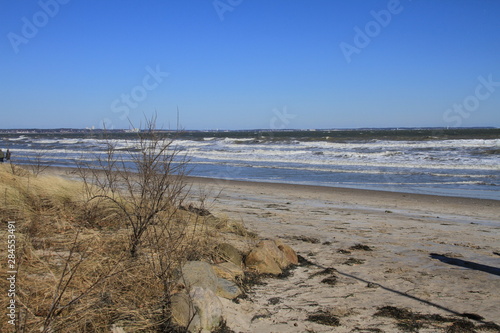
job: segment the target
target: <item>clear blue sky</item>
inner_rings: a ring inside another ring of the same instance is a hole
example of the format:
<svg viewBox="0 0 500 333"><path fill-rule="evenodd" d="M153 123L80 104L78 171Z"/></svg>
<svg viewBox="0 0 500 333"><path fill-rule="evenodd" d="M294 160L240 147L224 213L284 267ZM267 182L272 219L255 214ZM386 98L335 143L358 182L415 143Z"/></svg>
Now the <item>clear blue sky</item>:
<svg viewBox="0 0 500 333"><path fill-rule="evenodd" d="M328 128L443 126L500 126L500 0L239 0L43 0L37 1L3 0L0 5L0 128L101 127L104 120L109 128L128 128L127 116L137 126L145 114L157 112L159 125L175 129L177 106L180 111L182 127L186 129Z"/></svg>

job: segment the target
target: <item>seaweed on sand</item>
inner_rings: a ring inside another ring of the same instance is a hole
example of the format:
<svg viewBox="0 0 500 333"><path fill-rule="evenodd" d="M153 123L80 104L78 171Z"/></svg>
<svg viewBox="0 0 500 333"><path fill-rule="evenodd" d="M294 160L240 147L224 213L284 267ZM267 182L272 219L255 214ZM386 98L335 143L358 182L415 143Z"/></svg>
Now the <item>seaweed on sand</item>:
<svg viewBox="0 0 500 333"><path fill-rule="evenodd" d="M299 236L294 236L290 237L291 239L300 240L298 241L308 242L314 244L319 244L320 242L320 240L318 238L301 235Z"/></svg>
<svg viewBox="0 0 500 333"><path fill-rule="evenodd" d="M333 274L337 271L335 270L337 269L329 267L322 270L311 275L310 278L312 278L321 275L328 275Z"/></svg>
<svg viewBox="0 0 500 333"><path fill-rule="evenodd" d="M327 313L323 311L320 311L313 314L310 314L307 319L309 321L324 325L331 326L340 326L340 320L335 316L331 314Z"/></svg>
<svg viewBox="0 0 500 333"><path fill-rule="evenodd" d="M330 275L332 276L326 278L321 281L321 283L323 283L327 284L332 285L332 286L337 284L338 278L338 277L334 275Z"/></svg>
<svg viewBox="0 0 500 333"><path fill-rule="evenodd" d="M446 327L445 332L450 333L472 333L478 330L485 331L500 332L500 326L491 322L485 323L477 326L472 322L463 318L459 318L451 316L442 316L438 314L424 314L416 313L408 309L389 306L385 306L378 309L374 316L378 316L392 318L396 319L398 328L407 332L418 332L419 329L428 325L442 328L442 323L451 323L451 326ZM478 320L483 317L476 314L463 313L462 317Z"/></svg>
<svg viewBox="0 0 500 333"><path fill-rule="evenodd" d="M316 264L300 255L298 255L298 258L299 266L316 266Z"/></svg>
<svg viewBox="0 0 500 333"><path fill-rule="evenodd" d="M355 245L350 247L351 250L357 250L368 251L372 251L374 250L370 247L366 245L361 244L357 244Z"/></svg>
<svg viewBox="0 0 500 333"><path fill-rule="evenodd" d="M225 320L223 320L220 324L218 328L212 331L212 333L235 333L235 331L231 330L227 325Z"/></svg>
<svg viewBox="0 0 500 333"><path fill-rule="evenodd" d="M350 258L343 262L344 265L354 266L352 265L360 264L364 264L365 260L363 259Z"/></svg>

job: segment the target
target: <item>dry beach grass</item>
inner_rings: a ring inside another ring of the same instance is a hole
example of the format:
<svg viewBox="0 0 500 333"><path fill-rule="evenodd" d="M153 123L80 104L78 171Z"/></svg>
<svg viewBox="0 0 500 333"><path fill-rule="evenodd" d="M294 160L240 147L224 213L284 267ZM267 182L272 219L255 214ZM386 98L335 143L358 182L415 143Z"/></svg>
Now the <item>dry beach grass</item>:
<svg viewBox="0 0 500 333"><path fill-rule="evenodd" d="M124 221L124 216L111 205L104 203L98 205L90 204L86 199L83 183L51 175L40 175L36 177L30 172L12 165L0 165L0 186L2 204L0 209L2 225L0 239L7 240L7 221L16 221L16 303L19 316L15 327L7 323L9 318L5 315L0 316L0 327L6 332L109 332L112 327L123 327L128 332L157 332L171 328L167 298L174 292L177 267L186 260L211 260L217 238L226 231L242 233L238 223L204 216L185 210L174 208L159 215L158 220L145 233L137 256L130 256L130 228ZM4 292L10 288L4 274L8 271L6 259L1 263L2 277L0 287ZM9 299L2 293L2 308L6 309ZM168 219L169 225L161 224Z"/></svg>

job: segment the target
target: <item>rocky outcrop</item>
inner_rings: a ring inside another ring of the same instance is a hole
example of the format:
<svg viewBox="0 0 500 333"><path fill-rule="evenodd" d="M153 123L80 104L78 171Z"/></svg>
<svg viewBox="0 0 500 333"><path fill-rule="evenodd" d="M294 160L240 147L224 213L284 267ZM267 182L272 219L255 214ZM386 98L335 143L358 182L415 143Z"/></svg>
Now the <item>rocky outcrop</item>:
<svg viewBox="0 0 500 333"><path fill-rule="evenodd" d="M235 298L242 294L241 288L235 283L242 280L244 275L242 254L230 244L222 244L217 248L219 257L227 261L214 265L199 261L192 261L185 263L180 271L181 276L178 282L180 292L171 296L172 318L177 325L188 328L189 332L209 332L218 327L222 321L223 308L221 300L225 299L230 300ZM264 240L257 244L247 255L244 262L247 268L252 269L261 274L270 274L279 275L287 267L298 264L298 259L294 250L280 240Z"/></svg>
<svg viewBox="0 0 500 333"><path fill-rule="evenodd" d="M298 259L295 251L285 244L280 240L264 240L257 244L255 248L250 251L245 260L245 263L248 268L253 269L262 274L270 274L277 275L281 274L283 269L293 264L298 264Z"/></svg>

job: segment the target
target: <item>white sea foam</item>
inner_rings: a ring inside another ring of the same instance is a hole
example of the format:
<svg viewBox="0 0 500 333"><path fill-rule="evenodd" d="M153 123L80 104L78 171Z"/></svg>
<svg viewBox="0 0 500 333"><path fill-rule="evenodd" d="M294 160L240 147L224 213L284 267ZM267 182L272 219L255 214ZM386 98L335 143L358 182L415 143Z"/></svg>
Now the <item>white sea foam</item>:
<svg viewBox="0 0 500 333"><path fill-rule="evenodd" d="M476 139L460 140L397 141L385 140L375 140L342 142L283 140L285 141L268 141L251 138L226 138L206 137L199 140L182 139L173 141L172 148L180 150L189 156L196 175L236 179L249 179L263 181L279 180L285 182L336 185L340 184L361 186L369 184L384 184L388 186L416 186L467 187L475 190L486 185L500 185L500 139L480 140ZM131 155L139 154L140 144L138 140L115 139L108 141L96 138L37 138L21 136L8 141L15 141L17 146L14 156L22 160L28 160L43 151L42 158L55 164L68 165L80 160L92 161L105 154L108 143L115 147L117 155L126 162L132 162ZM496 197L493 193L488 197Z"/></svg>

